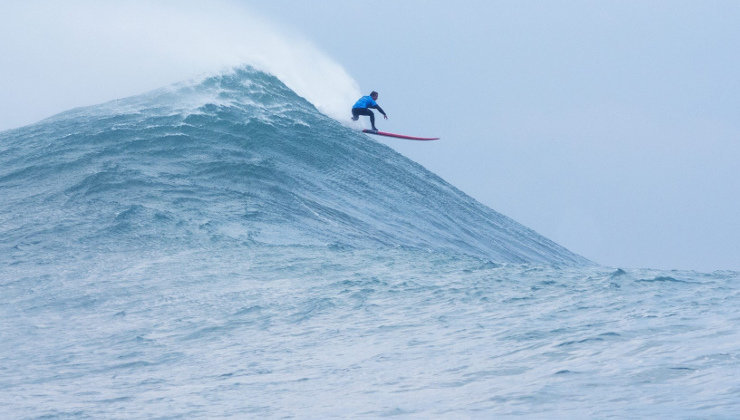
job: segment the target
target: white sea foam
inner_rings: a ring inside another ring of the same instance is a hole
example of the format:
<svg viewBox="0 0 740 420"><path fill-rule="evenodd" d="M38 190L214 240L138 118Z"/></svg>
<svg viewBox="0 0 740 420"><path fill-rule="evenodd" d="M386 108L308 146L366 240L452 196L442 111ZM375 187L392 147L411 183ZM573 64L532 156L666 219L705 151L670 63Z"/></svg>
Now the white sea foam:
<svg viewBox="0 0 740 420"><path fill-rule="evenodd" d="M88 105L130 95L201 75L218 73L235 66L248 64L274 74L293 90L311 102L322 112L336 119L347 119L348 109L360 94L359 86L342 67L306 39L261 17L236 1L220 0L206 2L188 1L149 1L103 2L88 0L74 0L62 2L42 1L4 3L0 27L0 57L4 74L0 81L0 89L5 97L3 103L8 109L0 109L0 118L13 118L16 122L0 120L0 129L31 122L44 116L76 106ZM26 74L34 74L33 82L28 78Z"/></svg>

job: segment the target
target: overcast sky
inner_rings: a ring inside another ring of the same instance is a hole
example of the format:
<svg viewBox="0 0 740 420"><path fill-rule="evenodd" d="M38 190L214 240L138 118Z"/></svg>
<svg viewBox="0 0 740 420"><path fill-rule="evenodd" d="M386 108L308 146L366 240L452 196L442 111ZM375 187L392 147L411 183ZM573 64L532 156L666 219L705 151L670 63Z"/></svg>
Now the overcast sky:
<svg viewBox="0 0 740 420"><path fill-rule="evenodd" d="M238 0L252 15L265 16L297 51L315 47L329 58L297 60L293 68L312 75L319 92L339 83L341 102L349 95L377 90L390 120L377 122L380 129L404 134L443 137L435 143L382 140L483 203L588 258L608 266L703 270L740 269L740 32L740 1L483 1L377 0L370 2L346 1ZM145 33L158 24L154 18L148 27L132 15L119 33L140 32L101 39L94 30L80 32L60 46L59 33L37 27L53 18L29 12L28 2L9 2L0 7L0 91L0 130L20 126L71 107L138 93L174 81L207 67L195 56L214 49L208 42L218 42L223 50L233 50L262 37L234 30L218 38L212 34L239 24L246 30L257 26L237 13L202 12L198 16L210 23L199 30L206 46L191 48L194 40L171 34ZM132 64L116 58L136 56L134 49L152 37L161 41L137 61L144 75L131 76ZM101 50L113 51L96 77L82 71ZM163 64L161 48L172 49L172 38L180 46L176 66ZM107 6L97 6L83 19L91 20ZM81 13L71 12L55 19L70 21ZM32 2L36 8L48 8L53 2ZM147 57L161 64L146 67Z"/></svg>

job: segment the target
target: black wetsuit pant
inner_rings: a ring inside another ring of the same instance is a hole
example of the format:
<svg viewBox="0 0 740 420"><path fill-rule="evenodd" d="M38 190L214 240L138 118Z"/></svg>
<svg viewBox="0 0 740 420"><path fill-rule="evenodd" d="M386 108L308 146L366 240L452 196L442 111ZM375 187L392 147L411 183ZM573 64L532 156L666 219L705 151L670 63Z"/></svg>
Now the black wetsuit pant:
<svg viewBox="0 0 740 420"><path fill-rule="evenodd" d="M357 117L360 115L365 115L370 117L371 125L374 130L376 129L375 124L375 117L373 112L366 108L352 108L352 113L353 117Z"/></svg>

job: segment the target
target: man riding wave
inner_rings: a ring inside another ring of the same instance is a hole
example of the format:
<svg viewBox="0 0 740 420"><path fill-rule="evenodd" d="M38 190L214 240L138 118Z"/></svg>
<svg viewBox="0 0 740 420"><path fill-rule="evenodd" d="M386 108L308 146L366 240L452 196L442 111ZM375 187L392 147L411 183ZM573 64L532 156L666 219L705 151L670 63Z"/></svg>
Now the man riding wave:
<svg viewBox="0 0 740 420"><path fill-rule="evenodd" d="M370 95L361 97L352 107L352 120L357 121L360 115L364 115L369 116L372 128L372 131L376 132L378 131L375 125L375 117L373 112L369 108L377 109L384 117L385 119L389 119L387 115L377 103L378 94L376 91L372 91Z"/></svg>

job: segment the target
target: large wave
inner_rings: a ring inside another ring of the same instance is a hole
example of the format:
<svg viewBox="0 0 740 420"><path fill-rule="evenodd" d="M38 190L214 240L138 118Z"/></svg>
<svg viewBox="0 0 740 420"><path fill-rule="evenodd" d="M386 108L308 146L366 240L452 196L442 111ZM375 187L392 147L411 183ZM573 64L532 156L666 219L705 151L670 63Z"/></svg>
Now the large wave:
<svg viewBox="0 0 740 420"><path fill-rule="evenodd" d="M0 212L2 253L71 248L128 249L153 246L182 248L268 244L369 248L406 247L472 255L499 262L565 264L582 264L588 261L476 201L409 159L328 117L273 76L248 66L195 82L183 83L141 95L62 113L34 125L1 133L0 186L4 192Z"/></svg>

